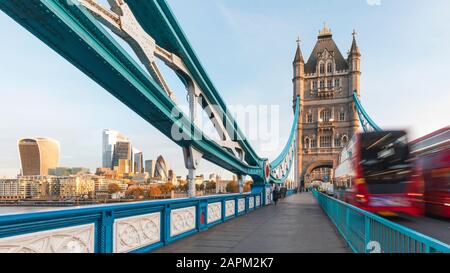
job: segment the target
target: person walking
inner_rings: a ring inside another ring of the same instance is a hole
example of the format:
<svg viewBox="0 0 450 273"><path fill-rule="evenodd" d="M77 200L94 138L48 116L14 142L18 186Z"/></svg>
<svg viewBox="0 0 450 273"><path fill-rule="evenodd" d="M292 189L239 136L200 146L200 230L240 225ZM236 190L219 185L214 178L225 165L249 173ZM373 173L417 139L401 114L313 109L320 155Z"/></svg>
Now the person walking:
<svg viewBox="0 0 450 273"><path fill-rule="evenodd" d="M279 196L279 192L277 187L274 187L273 193L273 197L274 205L276 206Z"/></svg>

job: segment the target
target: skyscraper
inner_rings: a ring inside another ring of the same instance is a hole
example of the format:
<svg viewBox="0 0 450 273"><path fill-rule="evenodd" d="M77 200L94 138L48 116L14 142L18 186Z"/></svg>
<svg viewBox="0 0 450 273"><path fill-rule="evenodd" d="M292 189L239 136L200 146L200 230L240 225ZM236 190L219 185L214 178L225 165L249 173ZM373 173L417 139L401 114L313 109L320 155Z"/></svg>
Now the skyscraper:
<svg viewBox="0 0 450 273"><path fill-rule="evenodd" d="M132 161L133 161L132 165L133 169L133 173L142 173L143 171L144 166L143 157L143 153L139 150L134 147L132 147Z"/></svg>
<svg viewBox="0 0 450 273"><path fill-rule="evenodd" d="M118 141L114 146L113 152L112 165L114 167L119 166L119 160L128 160L130 166L129 170L131 171L132 170L131 166L132 162L131 157L132 159L131 143L128 141Z"/></svg>
<svg viewBox="0 0 450 273"><path fill-rule="evenodd" d="M132 172L131 167L132 164L131 164L130 160L126 159L119 159L118 163L119 164L115 165L115 170L116 170L118 175L122 175L131 173Z"/></svg>
<svg viewBox="0 0 450 273"><path fill-rule="evenodd" d="M166 162L162 156L160 155L157 159L155 169L154 177L157 177L163 180L169 179L168 178L168 170L169 168Z"/></svg>
<svg viewBox="0 0 450 273"><path fill-rule="evenodd" d="M102 158L102 167L104 168L108 168L112 169L114 167L112 161L113 161L114 145L119 141L127 141L129 140L125 136L118 132L113 130L105 129L103 132Z"/></svg>
<svg viewBox="0 0 450 273"><path fill-rule="evenodd" d="M47 138L25 138L18 140L19 155L21 163L21 174L24 176L31 176L35 175L42 176L48 175L48 169L58 167L59 162L60 144L55 140Z"/></svg>
<svg viewBox="0 0 450 273"><path fill-rule="evenodd" d="M155 175L156 161L154 160L146 160L145 163L145 172L149 173L150 178L151 177L155 177Z"/></svg>

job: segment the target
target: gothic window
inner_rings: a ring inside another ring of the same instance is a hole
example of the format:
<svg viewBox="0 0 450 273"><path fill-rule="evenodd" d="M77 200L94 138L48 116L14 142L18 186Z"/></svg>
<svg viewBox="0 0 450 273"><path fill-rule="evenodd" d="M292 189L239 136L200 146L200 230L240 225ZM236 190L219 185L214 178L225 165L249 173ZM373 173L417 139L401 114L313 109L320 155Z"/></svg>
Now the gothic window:
<svg viewBox="0 0 450 273"><path fill-rule="evenodd" d="M325 88L325 82L326 81L322 80L320 82L320 87L321 89Z"/></svg>
<svg viewBox="0 0 450 273"><path fill-rule="evenodd" d="M337 147L341 147L341 142L340 138L336 138L335 141L335 142L334 146Z"/></svg>
<svg viewBox="0 0 450 273"><path fill-rule="evenodd" d="M313 90L317 90L317 81L313 81Z"/></svg>
<svg viewBox="0 0 450 273"><path fill-rule="evenodd" d="M320 65L320 74L324 74L325 72L325 66L322 62Z"/></svg>
<svg viewBox="0 0 450 273"><path fill-rule="evenodd" d="M325 109L320 112L320 117L321 121L328 122L331 118L331 111L329 109Z"/></svg>
<svg viewBox="0 0 450 273"><path fill-rule="evenodd" d="M339 121L345 121L345 112L340 112L339 115Z"/></svg>
<svg viewBox="0 0 450 273"><path fill-rule="evenodd" d="M332 73L333 72L332 63L328 63L327 66L327 73Z"/></svg>
<svg viewBox="0 0 450 273"><path fill-rule="evenodd" d="M305 149L309 149L310 147L310 140L307 136L304 141L304 147Z"/></svg>
<svg viewBox="0 0 450 273"><path fill-rule="evenodd" d="M316 148L317 147L317 143L316 139L312 139L310 143L311 143L311 148Z"/></svg>
<svg viewBox="0 0 450 273"><path fill-rule="evenodd" d="M335 84L335 87L340 87L340 79L335 79L334 83L335 82L334 86Z"/></svg>
<svg viewBox="0 0 450 273"><path fill-rule="evenodd" d="M330 88L332 87L332 83L333 83L332 79L329 79L327 83L327 87Z"/></svg>
<svg viewBox="0 0 450 273"><path fill-rule="evenodd" d="M332 145L332 137L329 135L325 135L327 136L320 136L320 147L323 148L330 148Z"/></svg>
<svg viewBox="0 0 450 273"><path fill-rule="evenodd" d="M343 145L346 145L348 141L348 138L345 134L342 138Z"/></svg>
<svg viewBox="0 0 450 273"><path fill-rule="evenodd" d="M311 113L308 113L306 117L306 122L308 123L312 123L313 121L313 117Z"/></svg>

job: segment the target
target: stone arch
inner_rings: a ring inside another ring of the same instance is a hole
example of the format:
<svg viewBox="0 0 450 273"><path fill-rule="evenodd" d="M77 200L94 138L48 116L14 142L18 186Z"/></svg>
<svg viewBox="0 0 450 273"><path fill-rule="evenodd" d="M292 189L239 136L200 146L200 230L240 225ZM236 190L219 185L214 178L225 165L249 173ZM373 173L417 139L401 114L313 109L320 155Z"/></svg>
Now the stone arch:
<svg viewBox="0 0 450 273"><path fill-rule="evenodd" d="M341 142L344 147L348 142L349 141L348 138L347 134L343 134L341 138Z"/></svg>
<svg viewBox="0 0 450 273"><path fill-rule="evenodd" d="M322 167L326 167L333 168L334 164L335 163L331 160L318 160L320 161L316 161L310 164L309 165L305 170L305 174L311 173L313 170Z"/></svg>
<svg viewBox="0 0 450 273"><path fill-rule="evenodd" d="M311 145L310 147L310 140L309 136L306 136L304 139L304 148L306 149L310 149Z"/></svg>
<svg viewBox="0 0 450 273"><path fill-rule="evenodd" d="M333 169L335 164L333 163L336 163L332 160L318 160L316 161L315 161L306 166L305 167L302 173L302 176L303 180L307 181L308 176L316 169L321 168L328 168ZM330 181L332 178L333 177L330 177Z"/></svg>

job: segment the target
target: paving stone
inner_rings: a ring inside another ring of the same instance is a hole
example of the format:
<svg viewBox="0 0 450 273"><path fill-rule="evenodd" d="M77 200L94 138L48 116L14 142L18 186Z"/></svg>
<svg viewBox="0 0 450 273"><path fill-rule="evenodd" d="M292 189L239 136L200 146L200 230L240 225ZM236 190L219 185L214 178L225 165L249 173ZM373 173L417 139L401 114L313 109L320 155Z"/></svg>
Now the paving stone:
<svg viewBox="0 0 450 273"><path fill-rule="evenodd" d="M280 201L276 206L272 205L255 211L247 215L236 218L215 226L208 230L177 241L172 244L153 251L160 253L275 253L303 253L307 252L320 253L343 253L351 251L332 223L324 213L310 193L301 193L289 197Z"/></svg>

